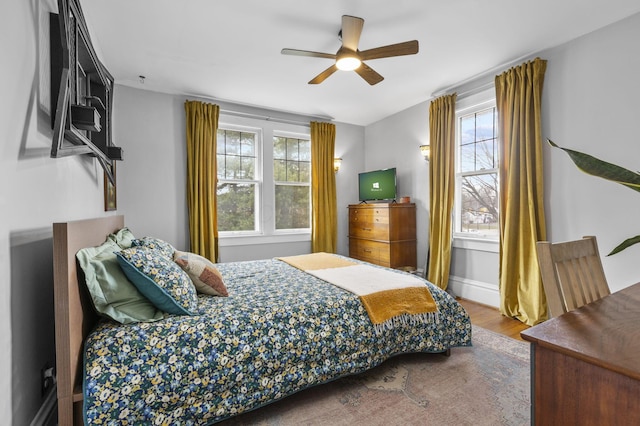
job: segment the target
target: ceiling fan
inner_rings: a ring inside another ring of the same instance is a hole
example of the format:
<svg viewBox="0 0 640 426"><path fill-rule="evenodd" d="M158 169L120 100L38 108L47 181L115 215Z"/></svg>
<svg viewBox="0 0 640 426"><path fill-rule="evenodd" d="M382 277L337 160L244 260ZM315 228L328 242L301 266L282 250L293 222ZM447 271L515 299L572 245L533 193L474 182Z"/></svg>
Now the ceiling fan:
<svg viewBox="0 0 640 426"><path fill-rule="evenodd" d="M375 85L385 78L365 64L363 61L398 56L409 55L418 53L418 41L414 40L396 44L384 46L363 51L358 50L358 45L365 19L347 15L342 15L342 27L339 35L342 41L342 45L335 54L285 48L281 50L282 54L332 59L336 62L307 83L311 84L319 84L338 70L354 71L370 84Z"/></svg>

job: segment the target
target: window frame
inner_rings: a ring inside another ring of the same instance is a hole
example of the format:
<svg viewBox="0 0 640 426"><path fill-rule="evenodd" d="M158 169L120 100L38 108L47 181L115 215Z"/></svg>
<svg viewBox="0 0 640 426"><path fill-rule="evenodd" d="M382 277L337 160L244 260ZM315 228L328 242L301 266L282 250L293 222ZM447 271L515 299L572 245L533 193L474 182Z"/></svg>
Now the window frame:
<svg viewBox="0 0 640 426"><path fill-rule="evenodd" d="M254 207L255 212L254 221L254 229L241 231L219 231L219 238L235 236L255 236L263 234L262 205L264 187L263 168L263 133L261 128L239 125L235 124L219 123L217 131L221 130L242 132L255 134L256 138L255 154L256 162L254 179L221 179L216 175L216 192L218 185L221 181L231 183L251 183L255 186ZM216 144L216 162L217 160L217 142Z"/></svg>
<svg viewBox="0 0 640 426"><path fill-rule="evenodd" d="M288 138L309 141L309 179L308 183L290 182L276 181L275 176L275 170L272 174L273 190L273 234L298 234L302 233L307 234L311 234L311 219L312 215L311 196L311 168L312 164L311 153L311 139L310 132L307 134L285 131L274 129L272 139L274 143L276 138ZM308 204L309 215L308 219L309 227L305 228L289 228L277 229L276 224L277 201L275 192L278 185L285 186L307 186L309 193L309 206ZM275 147L272 143L272 162L275 161L274 155Z"/></svg>
<svg viewBox="0 0 640 426"><path fill-rule="evenodd" d="M477 234L461 231L462 203L462 178L469 176L481 176L485 175L496 174L496 178L499 179L500 148L497 119L494 122L496 137L496 150L495 167L491 169L461 172L461 146L460 142L461 132L461 118L472 114L476 114L491 108L496 109L495 113L497 113L495 93L492 87L491 91L484 94L483 99L466 99L458 104L456 109L455 154L455 193L453 223L452 222L453 229L454 247L463 248L476 248L483 251L495 251L498 249L499 235ZM500 199L499 180L496 195L499 204Z"/></svg>
<svg viewBox="0 0 640 426"><path fill-rule="evenodd" d="M221 111L217 128L244 131L248 129L259 129L261 132L259 153L262 159L257 167L260 167L261 175L259 214L260 232L231 232L227 231L219 233L219 247L225 247L304 242L311 242L311 231L275 231L275 209L273 173L273 149L272 142L274 134L302 137L310 140L311 134L309 126L302 123L293 123L286 120L266 119L261 116L255 116L238 112L225 112Z"/></svg>

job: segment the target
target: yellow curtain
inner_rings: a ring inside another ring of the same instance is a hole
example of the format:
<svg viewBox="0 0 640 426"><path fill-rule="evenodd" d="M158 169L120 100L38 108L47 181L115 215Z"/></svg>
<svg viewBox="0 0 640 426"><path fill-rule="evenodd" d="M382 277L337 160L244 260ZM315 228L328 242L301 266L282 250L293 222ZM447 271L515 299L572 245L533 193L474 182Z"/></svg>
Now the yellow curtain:
<svg viewBox="0 0 640 426"><path fill-rule="evenodd" d="M311 185L312 202L311 247L312 252L324 252L335 253L337 246L337 209L335 175L333 164L334 160L335 136L335 125L331 123L317 122L310 122L311 138L311 170L312 174Z"/></svg>
<svg viewBox="0 0 640 426"><path fill-rule="evenodd" d="M455 112L456 94L439 97L431 102L429 110L430 144L429 180L430 184L430 234L429 243L428 272L427 277L429 281L443 289L447 288L450 270L452 235L452 213L455 183Z"/></svg>
<svg viewBox="0 0 640 426"><path fill-rule="evenodd" d="M186 119L187 173L187 197L189 220L190 242L191 251L216 262L218 255L218 239L216 193L217 174L216 151L216 139L220 106L196 101L185 101Z"/></svg>
<svg viewBox="0 0 640 426"><path fill-rule="evenodd" d="M535 60L509 70L495 78L496 101L498 113L501 150L500 172L500 283L501 311L504 315L516 318L530 326L547 319L547 307L536 254L536 241L546 240L546 229L543 199L543 169L541 123L541 101L546 61L536 58Z"/></svg>

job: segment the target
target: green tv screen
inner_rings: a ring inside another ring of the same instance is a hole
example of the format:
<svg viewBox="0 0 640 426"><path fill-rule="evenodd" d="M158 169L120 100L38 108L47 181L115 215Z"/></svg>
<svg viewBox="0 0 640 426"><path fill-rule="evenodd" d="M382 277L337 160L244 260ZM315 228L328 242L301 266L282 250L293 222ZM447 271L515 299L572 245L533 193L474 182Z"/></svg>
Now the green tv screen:
<svg viewBox="0 0 640 426"><path fill-rule="evenodd" d="M389 168L389 169L370 171L370 172L359 173L359 201L378 200L392 200L396 198L396 168Z"/></svg>

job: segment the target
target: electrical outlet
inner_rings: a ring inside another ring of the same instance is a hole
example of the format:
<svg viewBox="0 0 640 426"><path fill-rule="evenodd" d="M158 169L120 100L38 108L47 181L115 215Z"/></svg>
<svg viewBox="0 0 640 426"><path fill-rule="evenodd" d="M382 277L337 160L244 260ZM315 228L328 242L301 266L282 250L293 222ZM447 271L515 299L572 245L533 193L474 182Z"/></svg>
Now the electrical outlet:
<svg viewBox="0 0 640 426"><path fill-rule="evenodd" d="M41 396L44 396L52 386L54 383L55 378L54 377L54 369L47 362L41 369Z"/></svg>

